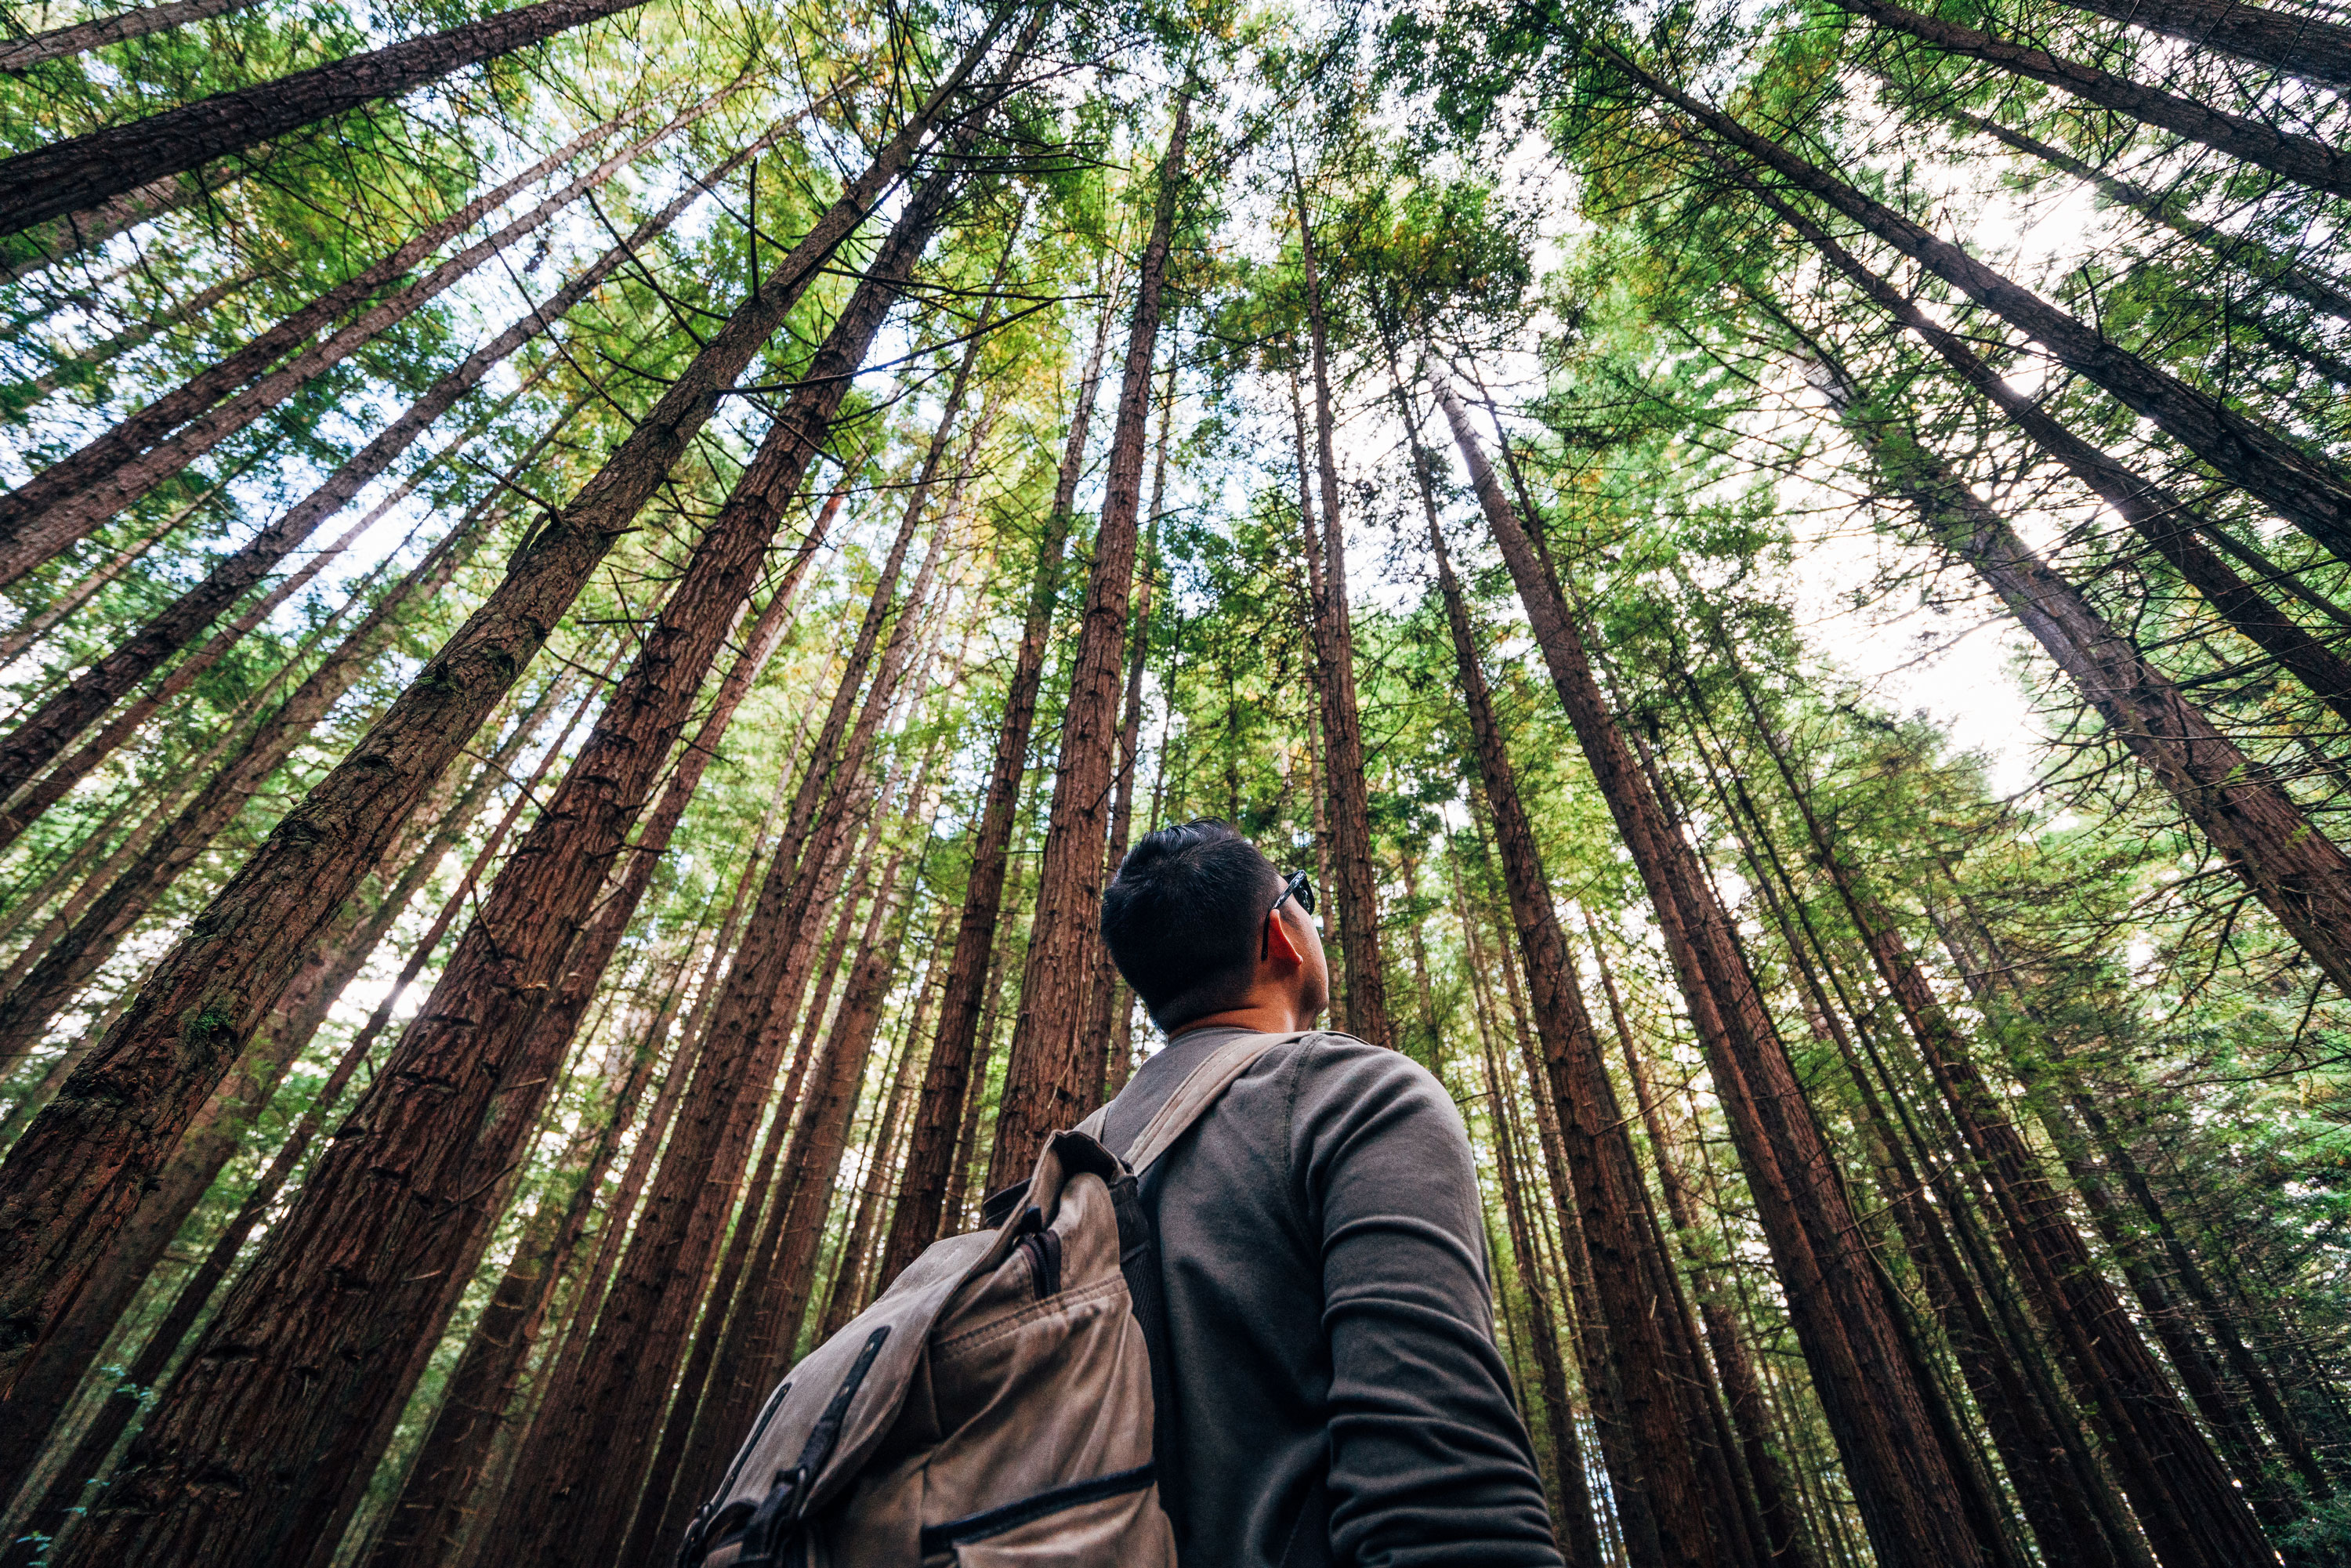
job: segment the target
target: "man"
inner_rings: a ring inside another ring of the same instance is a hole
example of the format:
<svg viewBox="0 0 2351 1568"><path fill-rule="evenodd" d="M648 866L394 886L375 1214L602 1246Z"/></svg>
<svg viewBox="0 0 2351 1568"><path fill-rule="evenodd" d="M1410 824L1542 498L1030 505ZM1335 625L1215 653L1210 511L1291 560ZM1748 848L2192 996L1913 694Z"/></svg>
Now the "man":
<svg viewBox="0 0 2351 1568"><path fill-rule="evenodd" d="M1176 1409L1176 1484L1165 1500L1186 1568L1262 1568L1302 1564L1558 1564L1537 1469L1494 1343L1479 1191L1464 1125L1438 1082L1406 1057L1337 1033L1308 1033L1259 1057L1208 1114L1145 1174L1140 1187L1162 1249ZM1102 900L1102 933L1115 963L1169 1040L1108 1108L1102 1141L1123 1151L1192 1067L1238 1033L1309 1031L1328 1000L1328 974L1304 873L1287 879L1229 825L1201 821L1148 834L1128 853Z"/></svg>

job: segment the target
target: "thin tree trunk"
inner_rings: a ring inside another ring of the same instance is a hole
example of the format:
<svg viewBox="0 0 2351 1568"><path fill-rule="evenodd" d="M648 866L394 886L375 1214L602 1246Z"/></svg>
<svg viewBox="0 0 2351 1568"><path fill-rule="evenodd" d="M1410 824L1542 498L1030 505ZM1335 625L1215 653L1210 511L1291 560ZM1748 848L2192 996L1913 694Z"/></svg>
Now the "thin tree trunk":
<svg viewBox="0 0 2351 1568"><path fill-rule="evenodd" d="M0 794L16 789L118 699L180 648L408 450L434 423L482 383L493 369L552 327L664 231L709 187L764 149L784 129L782 125L723 162L560 288L436 381L403 413L308 496L214 566L205 578L0 738ZM486 256L549 217L569 198L660 139L660 135L631 147L535 210L345 330L366 329L369 320L480 251ZM409 493L455 446L414 472L360 522L360 529ZM63 794L79 774L61 769L59 777L45 780L32 814ZM456 444L494 423L535 380L534 375ZM0 831L19 832L30 818L21 806L0 821ZM664 137L691 122L690 113L659 133ZM264 389L292 374L290 368L261 384Z"/></svg>
<svg viewBox="0 0 2351 1568"><path fill-rule="evenodd" d="M1174 405L1175 369L1167 371L1148 522L1134 597L1133 627L1129 639L1113 809L1105 847L1104 885L1115 875L1131 842L1135 778L1139 770L1144 675L1150 643L1159 520L1162 507ZM1113 1022L1123 1006L1131 1011L1132 998L1105 946L1097 944L1093 971L1088 986L1088 1017L1084 1026L1085 1051L1101 1056L1105 1063L1104 1099L1123 1087L1132 1064L1113 1055L1116 1032Z"/></svg>
<svg viewBox="0 0 2351 1568"><path fill-rule="evenodd" d="M946 531L941 524L896 624L853 728L847 720L859 682L895 601L898 574L948 446L945 439L972 361L967 354L949 402L814 748L749 925L713 1017L688 1101L695 1114L676 1129L597 1332L569 1381L550 1388L486 1550L517 1565L560 1560L601 1561L622 1548L697 1301L818 941L811 913L848 825L848 809L881 720L892 703ZM906 239L935 224L954 175L935 173L899 222Z"/></svg>
<svg viewBox="0 0 2351 1568"><path fill-rule="evenodd" d="M130 541L105 560L59 591L40 611L26 618L0 637L0 665L12 661L139 561L161 540L210 501L223 493L236 476L216 481Z"/></svg>
<svg viewBox="0 0 2351 1568"><path fill-rule="evenodd" d="M1001 966L999 931L1011 841L1061 578L1075 489L1080 480L1113 318L1107 287L1092 346L1080 382L1050 507L1044 520L1029 600L970 856L964 905L939 1006L939 1021L919 1095L900 1193L875 1278L883 1289L938 1236L942 1224L959 1220L963 1173L956 1162L957 1150L967 1151L993 1035L980 1028L983 1008L998 993L988 983Z"/></svg>
<svg viewBox="0 0 2351 1568"><path fill-rule="evenodd" d="M1729 922L1687 844L1667 822L1606 706L1562 597L1543 571L1449 387L1439 380L1436 390L1565 707L1659 916L1787 1292L1793 1321L1881 1563L1887 1568L1987 1563L2001 1553L1996 1542L1979 1537L1959 1456L1948 1453L1915 1376L1823 1135L1808 1113L1787 1054L1729 938Z"/></svg>
<svg viewBox="0 0 2351 1568"><path fill-rule="evenodd" d="M1307 601L1302 619L1312 640L1324 600L1322 557L1313 505L1314 464L1309 456L1304 409L1295 367L1290 372L1298 481L1301 553L1305 570ZM1317 641L1306 666L1314 703L1313 715L1302 727L1308 760L1311 825L1315 855L1315 886L1332 888L1330 799L1322 745L1324 670ZM1345 1018L1343 947L1341 965L1331 972L1331 1010L1333 1018Z"/></svg>
<svg viewBox="0 0 2351 1568"><path fill-rule="evenodd" d="M2304 79L2351 91L2351 28L2296 13L2241 4L2234 0L2066 0L2069 4L2110 18L2271 66Z"/></svg>
<svg viewBox="0 0 2351 1568"><path fill-rule="evenodd" d="M1736 176L1883 309L1926 341L1965 382L1985 396L2026 434L2110 507L2235 630L2276 660L2337 716L2351 724L2351 664L2277 609L2196 536L2213 531L2213 524L2184 503L2066 428L2037 400L2023 395L1954 332L1934 321L1912 301L1800 213L1742 176Z"/></svg>
<svg viewBox="0 0 2351 1568"><path fill-rule="evenodd" d="M616 117L573 139L528 168L421 230L352 277L325 291L178 387L155 399L0 498L0 587L13 582L76 540L70 530L33 528L31 520L90 486L99 483L233 392L257 380L354 307L374 298L480 220L581 152L618 133L625 117Z"/></svg>
<svg viewBox="0 0 2351 1568"><path fill-rule="evenodd" d="M251 7L258 0L166 0L162 4L138 7L0 44L0 71L21 72L39 64Z"/></svg>
<svg viewBox="0 0 2351 1568"><path fill-rule="evenodd" d="M571 1030L538 1030L549 990L685 719L727 628L753 586L768 543L856 371L935 226L952 180L939 175L911 203L710 528L580 757L494 886L387 1070L223 1311L211 1333L260 1352L226 1365L199 1359L200 1381L183 1380L144 1433L141 1461L120 1480L93 1524L89 1552L126 1549L131 1540L172 1541L174 1556L223 1562L321 1535L349 1490L364 1483L456 1299L447 1281L468 1276L496 1214L475 1201L518 1156ZM299 1463L304 1483L291 1498L256 1484L245 1509L176 1507L189 1473L275 1475ZM396 1259L401 1281L353 1304L338 1282L346 1270ZM309 1370L331 1364L341 1393L329 1396Z"/></svg>
<svg viewBox="0 0 2351 1568"><path fill-rule="evenodd" d="M905 1030L899 1065L893 1078L886 1110L872 1137L859 1206L842 1251L816 1337L819 1343L834 1335L862 1311L872 1294L865 1288L874 1228L893 1185L890 1179L901 1127L917 1082L915 1074L920 1063L919 1049L936 988L926 980L920 988ZM950 933L943 918L929 945L935 960L946 951Z"/></svg>
<svg viewBox="0 0 2351 1568"><path fill-rule="evenodd" d="M0 1168L0 1321L16 1325L0 1350L0 1378L13 1378L15 1366L75 1292L93 1254L126 1214L132 1197L235 1056L310 936L377 860L396 825L430 789L455 753L511 684L737 377L789 314L806 285L929 134L996 34L991 27L914 116L711 340L570 505L549 518L510 564L507 577L347 758L312 789L207 907L77 1076L91 1092L48 1107Z"/></svg>
<svg viewBox="0 0 2351 1568"><path fill-rule="evenodd" d="M1492 819L1542 1051L1544 1081L1554 1103L1579 1220L1592 1260L1596 1297L1637 1467L1634 1477L1656 1523L1661 1563L1698 1567L1740 1557L1740 1533L1716 1513L1729 1500L1712 1496L1700 1478L1699 1432L1692 1429L1677 1390L1687 1387L1688 1369L1678 1369L1648 1279L1666 1260L1648 1257L1650 1236L1640 1224L1640 1178L1573 965L1477 653L1475 638L1425 484L1429 545L1437 568L1479 775Z"/></svg>
<svg viewBox="0 0 2351 1568"><path fill-rule="evenodd" d="M986 973L985 1005L979 1019L960 1122L956 1132L953 1160L935 1240L966 1223L972 1206L968 1197L969 1182L979 1161L978 1141L988 1071L1000 1022L1008 970L1013 962L1014 925L1000 922ZM888 1287L890 1275L877 1276L882 1289Z"/></svg>
<svg viewBox="0 0 2351 1568"><path fill-rule="evenodd" d="M0 409L22 411L68 384L86 385L99 369L186 320L201 315L256 280L258 273L248 270L222 278L185 299L139 316L130 326L85 350L62 353L53 369L0 391Z"/></svg>
<svg viewBox="0 0 2351 1568"><path fill-rule="evenodd" d="M1615 68L1724 141L1814 195L2040 342L2060 361L2170 434L2220 474L2293 522L2339 558L2351 559L2351 490L2332 463L2310 454L2106 339L2104 335L1834 175L1656 77L1611 46L1595 42L1588 46Z"/></svg>
<svg viewBox="0 0 2351 1568"><path fill-rule="evenodd" d="M52 143L0 162L0 234L11 233L87 207L324 119L431 83L468 66L537 44L587 23L634 8L643 0L543 0L483 19L176 108L130 123Z"/></svg>
<svg viewBox="0 0 2351 1568"><path fill-rule="evenodd" d="M1190 124L1190 83L1180 93L1158 178L1153 226L1138 267L1137 290L1109 461L1106 490L1061 727L1056 776L1031 930L988 1177L990 1189L1022 1178L1051 1131L1076 1124L1099 1100L1103 1067L1080 1037L1091 946L1095 940L1123 659L1126 643L1153 364Z"/></svg>
<svg viewBox="0 0 2351 1568"><path fill-rule="evenodd" d="M209 179L196 172L167 176L28 230L0 245L9 258L0 260L0 282L15 282L72 257L94 252L116 235L134 226L205 199L208 194L241 178L248 167L266 156L266 146L255 149L234 166L213 171ZM112 282L130 268L112 269L97 282ZM73 301L89 307L89 298L77 293Z"/></svg>
<svg viewBox="0 0 2351 1568"><path fill-rule="evenodd" d="M1889 29L1910 35L1949 54L1985 61L2018 76L2061 89L2080 98L2328 193L2351 196L2351 161L2324 141L2283 131L2277 125L2222 111L2197 99L2179 96L2080 62L1881 0L1834 0L1843 8ZM2241 14L2261 15L2250 6Z"/></svg>
<svg viewBox="0 0 2351 1568"><path fill-rule="evenodd" d="M35 499L35 488L52 489L51 470L8 497L1 510L24 537L64 540L82 538L371 342L516 242L548 225L573 202L601 187L640 155L710 113L723 102L729 89L711 95L653 132L629 143L492 234L461 249L413 283L395 288L318 343L301 349L261 378L199 414L150 449L49 500ZM221 564L230 578L250 581L344 502L479 382L497 362L545 327L534 311L434 383L421 399L313 494ZM210 579L165 613L185 620L212 600ZM608 272L628 258L625 251L599 260ZM200 627L216 609L193 621Z"/></svg>
<svg viewBox="0 0 2351 1568"><path fill-rule="evenodd" d="M1323 779L1327 796L1329 852L1345 970L1344 1015L1348 1032L1374 1045L1393 1046L1379 938L1378 880L1371 845L1367 778L1356 687L1345 560L1343 516L1334 449L1334 419L1328 368L1326 324L1316 248L1301 180L1292 169L1309 324L1317 461L1320 483L1322 567L1312 619L1312 639L1322 713Z"/></svg>

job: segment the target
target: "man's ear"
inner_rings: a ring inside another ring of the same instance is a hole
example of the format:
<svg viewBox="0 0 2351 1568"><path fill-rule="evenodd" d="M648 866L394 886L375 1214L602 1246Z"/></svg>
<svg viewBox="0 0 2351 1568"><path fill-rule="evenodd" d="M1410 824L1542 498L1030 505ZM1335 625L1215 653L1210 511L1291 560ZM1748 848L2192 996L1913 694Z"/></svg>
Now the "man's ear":
<svg viewBox="0 0 2351 1568"><path fill-rule="evenodd" d="M1279 908L1267 915L1267 920L1270 923L1264 946L1267 960L1279 967L1289 968L1302 967L1304 962L1302 954L1289 930Z"/></svg>

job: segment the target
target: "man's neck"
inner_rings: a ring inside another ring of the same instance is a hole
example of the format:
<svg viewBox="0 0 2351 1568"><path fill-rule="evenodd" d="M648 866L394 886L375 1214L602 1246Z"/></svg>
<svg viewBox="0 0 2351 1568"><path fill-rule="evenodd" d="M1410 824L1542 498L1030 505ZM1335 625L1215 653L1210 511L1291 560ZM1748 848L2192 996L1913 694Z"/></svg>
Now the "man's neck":
<svg viewBox="0 0 2351 1568"><path fill-rule="evenodd" d="M1170 1036L1170 1041L1201 1030L1216 1029L1236 1029L1262 1033L1290 1033L1311 1029L1315 1015L1305 1011L1296 998L1275 997L1251 998L1238 1006L1198 1018L1186 1023Z"/></svg>

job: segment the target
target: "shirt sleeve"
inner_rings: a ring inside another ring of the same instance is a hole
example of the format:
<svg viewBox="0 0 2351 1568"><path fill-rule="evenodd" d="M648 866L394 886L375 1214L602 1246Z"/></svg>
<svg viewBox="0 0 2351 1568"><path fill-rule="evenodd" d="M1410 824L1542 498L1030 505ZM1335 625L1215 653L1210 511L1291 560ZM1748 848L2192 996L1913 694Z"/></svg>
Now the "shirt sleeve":
<svg viewBox="0 0 2351 1568"><path fill-rule="evenodd" d="M1290 1122L1292 1192L1307 1235L1321 1239L1325 1329L1331 1352L1330 1530L1334 1560L1375 1568L1431 1564L1560 1564L1529 1439L1494 1340L1480 1194L1466 1131L1454 1104L1433 1076L1404 1055L1344 1038L1323 1040L1300 1054Z"/></svg>

